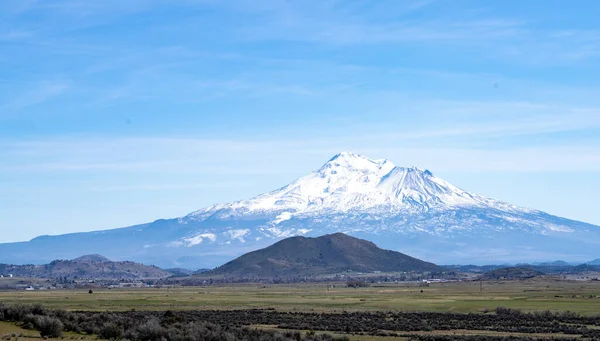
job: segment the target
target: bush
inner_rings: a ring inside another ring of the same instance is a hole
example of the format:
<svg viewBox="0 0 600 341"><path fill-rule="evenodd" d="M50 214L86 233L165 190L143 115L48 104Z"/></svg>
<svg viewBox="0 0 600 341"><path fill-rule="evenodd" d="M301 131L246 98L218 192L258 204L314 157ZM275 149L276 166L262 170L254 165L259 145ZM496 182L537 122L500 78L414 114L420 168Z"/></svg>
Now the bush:
<svg viewBox="0 0 600 341"><path fill-rule="evenodd" d="M37 321L39 317L32 314L26 314L21 320L22 325L20 326L24 329L33 330L37 324Z"/></svg>
<svg viewBox="0 0 600 341"><path fill-rule="evenodd" d="M503 307L497 307L496 310L496 314L499 315L510 316L515 317L519 317L523 315L521 311L518 309L509 308Z"/></svg>
<svg viewBox="0 0 600 341"><path fill-rule="evenodd" d="M363 281L353 280L354 281L349 281L346 283L347 287L355 288L368 287L369 287L369 284Z"/></svg>
<svg viewBox="0 0 600 341"><path fill-rule="evenodd" d="M162 340L162 338L166 336L167 332L159 323L156 319L151 319L137 328L137 332L140 340L145 341L158 341Z"/></svg>
<svg viewBox="0 0 600 341"><path fill-rule="evenodd" d="M47 315L47 311L45 307L42 305L38 303L31 305L31 313L35 315Z"/></svg>
<svg viewBox="0 0 600 341"><path fill-rule="evenodd" d="M105 323L100 329L98 336L103 339L114 340L123 338L122 337L123 333L123 329L118 325L114 323L108 322L110 323Z"/></svg>
<svg viewBox="0 0 600 341"><path fill-rule="evenodd" d="M20 304L13 304L15 305L4 306L2 307L4 318L4 320L18 322L22 320L24 316L31 313L31 307Z"/></svg>
<svg viewBox="0 0 600 341"><path fill-rule="evenodd" d="M44 337L57 338L62 336L63 328L63 323L59 319L52 317L44 316L40 316L36 318L36 322L35 327L40 332L40 336L44 338Z"/></svg>

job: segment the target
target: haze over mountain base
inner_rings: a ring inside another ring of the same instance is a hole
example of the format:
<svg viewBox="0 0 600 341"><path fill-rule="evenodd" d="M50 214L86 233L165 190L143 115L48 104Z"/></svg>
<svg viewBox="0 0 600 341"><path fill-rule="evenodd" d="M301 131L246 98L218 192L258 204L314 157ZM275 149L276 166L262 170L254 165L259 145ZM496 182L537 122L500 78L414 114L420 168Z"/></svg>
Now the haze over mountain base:
<svg viewBox="0 0 600 341"><path fill-rule="evenodd" d="M84 254L98 253L115 260L129 260L166 267L200 268L218 266L240 255L269 245L278 240L295 235L314 236L340 232L371 241L383 248L400 251L437 264L478 264L530 262L560 259L568 261L585 261L600 257L600 227L551 215L537 210L523 208L464 191L424 170L413 167L396 167L388 160L373 160L352 153L342 153L335 156L316 171L279 189L248 200L211 206L182 217L112 230L54 236L42 236L28 242L0 244L0 256L4 263L22 264L27 263L41 264L56 259L70 259Z"/></svg>

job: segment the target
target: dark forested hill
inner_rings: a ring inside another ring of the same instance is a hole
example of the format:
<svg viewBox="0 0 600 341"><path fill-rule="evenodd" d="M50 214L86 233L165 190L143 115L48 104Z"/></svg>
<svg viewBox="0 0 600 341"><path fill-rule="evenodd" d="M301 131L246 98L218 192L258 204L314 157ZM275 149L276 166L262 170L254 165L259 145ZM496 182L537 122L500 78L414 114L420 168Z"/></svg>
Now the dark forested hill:
<svg viewBox="0 0 600 341"><path fill-rule="evenodd" d="M364 272L435 271L439 270L437 265L420 260L398 252L381 249L371 242L353 237L340 233L336 233L314 238L300 237L291 237L278 242L266 248L248 253L224 265L201 275L220 275L248 277L297 276L311 276L349 272Z"/></svg>
<svg viewBox="0 0 600 341"><path fill-rule="evenodd" d="M529 268L521 267L506 267L489 271L484 274L480 276L480 279L487 280L507 280L526 279L536 277L545 273Z"/></svg>

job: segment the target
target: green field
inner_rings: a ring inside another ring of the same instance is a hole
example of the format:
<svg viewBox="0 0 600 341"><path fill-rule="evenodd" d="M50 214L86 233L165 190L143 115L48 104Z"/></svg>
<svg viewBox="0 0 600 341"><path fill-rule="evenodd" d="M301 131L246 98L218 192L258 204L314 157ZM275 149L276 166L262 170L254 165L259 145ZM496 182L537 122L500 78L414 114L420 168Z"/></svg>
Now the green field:
<svg viewBox="0 0 600 341"><path fill-rule="evenodd" d="M520 309L524 311L539 311L543 310L560 311L570 310L585 315L600 314L600 282L550 281L531 280L527 281L484 282L480 287L480 282L441 283L422 288L417 285L393 284L360 288L346 288L340 283L325 284L281 285L243 285L200 287L121 289L95 289L92 295L87 290L23 291L12 291L0 292L0 302L40 303L52 308L62 308L70 310L114 311L135 309L140 310L242 309L247 308L272 308L289 311L313 311L330 312L370 310L434 311L439 312L483 312L500 306Z"/></svg>
<svg viewBox="0 0 600 341"><path fill-rule="evenodd" d="M27 330L22 328L18 326L13 323L5 322L0 321L0 338L4 341L12 341L10 340L19 341L37 341L42 340L38 331L32 330ZM72 333L64 333L61 339L68 340L98 340L97 336L91 335L84 335Z"/></svg>

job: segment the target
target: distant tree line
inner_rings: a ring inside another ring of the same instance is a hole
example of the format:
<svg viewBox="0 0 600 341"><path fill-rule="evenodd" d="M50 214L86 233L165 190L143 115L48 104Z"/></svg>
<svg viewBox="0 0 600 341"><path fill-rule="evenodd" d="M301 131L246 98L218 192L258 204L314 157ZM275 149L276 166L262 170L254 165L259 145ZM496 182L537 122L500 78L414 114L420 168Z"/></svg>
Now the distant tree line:
<svg viewBox="0 0 600 341"><path fill-rule="evenodd" d="M189 286L206 285L213 285L237 283L254 283L277 284L312 283L329 282L339 282L343 283L355 280L373 284L378 283L390 283L410 281L420 281L424 279L458 279L457 272L450 271L448 272L410 272L402 274L361 274L349 273L345 275L325 276L318 277L314 276L273 276L269 277L251 276L222 276L208 277L204 275L194 276L190 276L182 278L170 278L155 281L155 284L177 284Z"/></svg>
<svg viewBox="0 0 600 341"><path fill-rule="evenodd" d="M370 285L370 284L364 281L358 280L351 280L346 282L346 286L350 288L356 288L369 287Z"/></svg>

